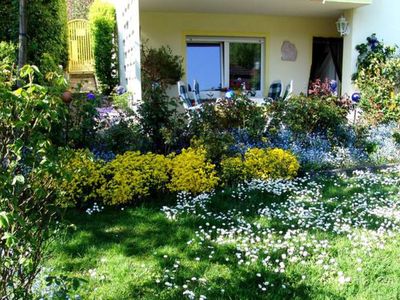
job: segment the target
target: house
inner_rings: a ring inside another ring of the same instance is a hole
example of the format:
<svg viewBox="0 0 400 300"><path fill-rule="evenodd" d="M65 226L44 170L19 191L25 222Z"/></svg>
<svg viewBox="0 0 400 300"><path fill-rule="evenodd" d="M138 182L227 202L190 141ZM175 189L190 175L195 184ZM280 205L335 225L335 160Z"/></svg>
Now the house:
<svg viewBox="0 0 400 300"><path fill-rule="evenodd" d="M147 40L151 46L158 47L165 45L170 46L175 54L179 54L184 58L185 74L184 81L191 82L196 78L205 92L218 93L219 89L244 80L248 88L256 90L258 96L266 95L270 82L277 79L285 83L294 80L294 93L306 92L310 79L325 78L336 79L340 84L342 93L350 94L356 90L351 81L351 76L355 69L357 56L355 45L365 42L366 37L374 33L388 44L394 44L400 42L400 19L397 14L400 8L400 1L396 0L200 0L114 0L117 9L121 84L131 91L136 99L141 99L140 64L140 40ZM338 32L336 23L342 15L348 23L348 29L342 37Z"/></svg>

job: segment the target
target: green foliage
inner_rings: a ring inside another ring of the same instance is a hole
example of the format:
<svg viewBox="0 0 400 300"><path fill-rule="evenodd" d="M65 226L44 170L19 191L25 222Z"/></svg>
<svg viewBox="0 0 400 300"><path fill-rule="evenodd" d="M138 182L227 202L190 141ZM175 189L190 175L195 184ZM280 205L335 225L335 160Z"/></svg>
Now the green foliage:
<svg viewBox="0 0 400 300"><path fill-rule="evenodd" d="M170 47L163 46L157 49L149 47L144 41L141 48L141 69L143 78L151 84L156 83L160 85L164 89L168 87L168 85L173 85L177 83L184 75L183 66L183 58L177 55L174 55Z"/></svg>
<svg viewBox="0 0 400 300"><path fill-rule="evenodd" d="M167 153L182 148L182 144L181 143L185 141L185 133L187 118L185 114L179 112L177 108L177 104L175 100L168 97L164 88L160 85L156 84L152 84L148 81L143 81L143 100L138 108L139 120L144 134L150 138L154 153L155 152Z"/></svg>
<svg viewBox="0 0 400 300"><path fill-rule="evenodd" d="M246 151L244 158L240 157L230 157L226 158L221 161L222 177L224 183L230 185L239 183L246 180L259 179L265 180L282 178L289 179L296 177L300 166L295 156L288 151L281 149L265 149L251 148Z"/></svg>
<svg viewBox="0 0 400 300"><path fill-rule="evenodd" d="M11 65L17 62L17 49L16 45L11 42L6 42L2 41L4 42L0 42L0 66Z"/></svg>
<svg viewBox="0 0 400 300"><path fill-rule="evenodd" d="M233 133L238 130L246 132L251 140L256 143L262 141L267 122L265 114L264 107L258 106L253 102L244 96L239 96L229 101L225 100L218 101L215 105L207 104L203 104L203 109L192 115L190 126L190 133L197 138L193 140L195 142L194 145L201 144L206 148L208 157L214 162L219 163L223 155L230 155L231 148L235 143L235 139Z"/></svg>
<svg viewBox="0 0 400 300"><path fill-rule="evenodd" d="M127 92L120 95L116 94L115 93L112 97L112 102L113 106L126 112L131 112L132 109L131 108L130 102L132 98L133 97L131 93Z"/></svg>
<svg viewBox="0 0 400 300"><path fill-rule="evenodd" d="M98 114L96 108L98 106L98 102L94 99L95 100L88 99L86 93L77 93L73 95L73 100L70 104L68 108L68 139L67 144L74 148L83 148L88 147L94 142L95 138L95 132L96 118Z"/></svg>
<svg viewBox="0 0 400 300"><path fill-rule="evenodd" d="M19 79L23 87L16 90L11 89L16 79L12 78L8 81L0 80L0 229L0 251L1 255L0 274L0 293L4 299L29 299L33 282L40 268L48 238L52 232L51 227L55 212L54 205L56 179L59 174L57 149L51 145L50 134L54 125L62 122L64 105L59 96L59 90L65 88L65 80L55 75L47 78L51 80L51 86L41 86L34 83L34 76L40 72L36 67L25 66L20 70Z"/></svg>
<svg viewBox="0 0 400 300"><path fill-rule="evenodd" d="M17 60L17 46L10 42L0 42L0 80L4 82L6 81L10 81L10 79L12 79L14 71L15 71L15 67Z"/></svg>
<svg viewBox="0 0 400 300"><path fill-rule="evenodd" d="M172 54L170 47L162 47L158 49L148 47L144 42L141 49L141 62L143 97L142 101L138 109L139 119L144 133L149 136L152 143L154 152L168 153L175 150L179 150L188 143L185 134L187 119L186 115L178 111L177 103L175 99L171 99L165 92L169 85L174 84L183 76L182 58Z"/></svg>
<svg viewBox="0 0 400 300"><path fill-rule="evenodd" d="M270 124L271 129L278 128L283 124L295 133L301 134L304 133L316 133L331 134L336 132L340 127L346 123L347 110L339 106L337 97L308 97L304 95L300 95L298 96L294 96L286 101L275 101L271 103L268 109L269 115L272 119Z"/></svg>
<svg viewBox="0 0 400 300"><path fill-rule="evenodd" d="M118 122L112 122L112 124L108 124L107 122L101 122L97 125L97 129L95 137L94 146L95 150L106 152L110 151L115 154L122 154L128 151L136 151L147 152L150 148L150 142L147 136L142 133L141 126L138 124L134 115L127 114L126 116L122 116Z"/></svg>
<svg viewBox="0 0 400 300"><path fill-rule="evenodd" d="M93 44L95 64L95 69L96 75L101 84L102 90L104 93L109 94L118 82L118 54L116 24L116 14L114 6L101 0L95 0L90 7L89 14L89 18L90 26L93 38Z"/></svg>
<svg viewBox="0 0 400 300"><path fill-rule="evenodd" d="M186 191L194 194L213 190L217 185L219 181L215 169L215 165L209 162L206 157L206 150L201 148L190 148L186 149L183 149L181 154L176 155L172 160L171 167L171 180L167 187L172 191Z"/></svg>
<svg viewBox="0 0 400 300"><path fill-rule="evenodd" d="M49 55L54 61L57 66L60 65L66 66L68 58L67 43L67 28L66 5L65 0L31 0L27 6L27 11L28 29L27 33L28 43L28 62L38 66L42 69L43 73L46 73L41 63L42 59L45 54ZM16 43L18 42L18 17L19 1L13 0L6 0L1 3L0 12L1 17L0 24L0 41L10 41Z"/></svg>
<svg viewBox="0 0 400 300"><path fill-rule="evenodd" d="M288 151L281 149L260 149L254 148L249 150L245 153L244 162L244 166L247 179L260 179L264 180L281 178L288 179L294 178L296 176L300 166L295 156Z"/></svg>
<svg viewBox="0 0 400 300"><path fill-rule="evenodd" d="M246 171L244 167L244 163L242 157L226 157L228 158L224 158L221 162L221 178L225 185L232 185L237 184L245 180L246 176Z"/></svg>
<svg viewBox="0 0 400 300"><path fill-rule="evenodd" d="M0 7L0 41L8 41L16 43L18 41L19 23L18 14L18 10L19 0L2 0Z"/></svg>
<svg viewBox="0 0 400 300"><path fill-rule="evenodd" d="M357 72L353 74L353 80L357 80L360 76L359 72L364 69L368 68L373 60L374 60L380 63L384 63L394 57L396 52L396 47L387 46L385 45L377 39L376 34L373 34L369 37L367 37L367 43L363 43L356 46L356 49L359 54L357 58Z"/></svg>
<svg viewBox="0 0 400 300"><path fill-rule="evenodd" d="M260 138L264 132L267 123L263 107L256 104L245 96L236 96L231 100L220 100L214 105L209 105L205 104L203 109L196 115L192 126L196 133L202 134L204 132L211 130L226 131L230 131L234 129L245 129L251 137Z"/></svg>
<svg viewBox="0 0 400 300"><path fill-rule="evenodd" d="M104 183L104 178L101 173L102 163L96 160L91 152L87 150L76 150L65 154L62 162L63 176L58 184L59 192L57 204L62 207L67 207L82 206L83 203L91 201L95 201L98 196L96 192L99 187Z"/></svg>
<svg viewBox="0 0 400 300"><path fill-rule="evenodd" d="M98 192L106 204L113 205L132 203L147 196L156 191L162 191L169 179L168 172L169 174L170 163L169 159L162 155L158 155L150 153L142 155L138 152L126 152L125 154L116 156L116 159L105 165L101 172L105 178L106 182L99 188Z"/></svg>
<svg viewBox="0 0 400 300"><path fill-rule="evenodd" d="M400 96L398 93L400 86L400 58L395 56L396 48L387 46L377 41L375 35L368 38L368 43L358 45L356 48L359 52L357 73L354 75L355 83L360 90L362 95L360 105L364 113L362 118L370 124L375 124L385 122L398 121L400 117Z"/></svg>

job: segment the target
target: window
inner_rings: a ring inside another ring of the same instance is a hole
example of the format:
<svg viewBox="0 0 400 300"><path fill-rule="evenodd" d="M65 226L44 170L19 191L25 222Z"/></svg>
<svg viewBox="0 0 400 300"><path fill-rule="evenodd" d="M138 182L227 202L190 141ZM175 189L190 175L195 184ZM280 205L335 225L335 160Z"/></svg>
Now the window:
<svg viewBox="0 0 400 300"><path fill-rule="evenodd" d="M256 38L227 38L205 37L187 37L187 78L190 85L194 80L198 80L202 91L218 90L222 88L240 88L245 86L247 90L254 90L260 97L263 89L264 40Z"/></svg>
<svg viewBox="0 0 400 300"><path fill-rule="evenodd" d="M201 85L204 90L214 90L222 88L222 64L221 66L222 58L222 44L202 43L187 43L187 73L188 83L191 84L196 79Z"/></svg>

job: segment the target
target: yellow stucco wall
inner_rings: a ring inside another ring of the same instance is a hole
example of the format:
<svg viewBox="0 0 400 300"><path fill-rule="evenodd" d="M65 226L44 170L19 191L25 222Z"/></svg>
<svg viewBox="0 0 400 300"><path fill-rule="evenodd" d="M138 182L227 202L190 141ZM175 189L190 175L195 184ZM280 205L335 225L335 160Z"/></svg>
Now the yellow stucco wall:
<svg viewBox="0 0 400 300"><path fill-rule="evenodd" d="M266 37L265 57L266 73L264 86L268 90L269 82L280 78L285 86L290 80L294 80L294 92L298 93L307 91L308 80L312 59L312 40L314 36L323 37L338 37L335 26L336 18L277 17L253 15L203 14L181 13L141 12L140 19L142 40L148 39L151 46L158 47L164 45L169 45L175 53L185 57L185 35L244 36ZM281 61L281 46L285 39L295 44L298 52L298 56L295 62Z"/></svg>

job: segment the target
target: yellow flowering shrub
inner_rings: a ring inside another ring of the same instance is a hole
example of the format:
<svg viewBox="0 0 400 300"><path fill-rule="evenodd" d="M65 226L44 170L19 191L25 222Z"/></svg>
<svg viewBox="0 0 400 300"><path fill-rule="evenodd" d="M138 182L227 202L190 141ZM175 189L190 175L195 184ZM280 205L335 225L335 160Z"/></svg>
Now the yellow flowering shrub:
<svg viewBox="0 0 400 300"><path fill-rule="evenodd" d="M261 179L263 180L281 178L289 179L296 176L300 166L295 156L288 151L279 148L263 150L265 149L252 148L248 150L245 154L244 164L246 175L248 179Z"/></svg>
<svg viewBox="0 0 400 300"><path fill-rule="evenodd" d="M105 165L102 172L107 181L102 185L98 192L101 196L105 204L112 205L125 204L133 201L138 198L142 198L150 195L152 191L158 191L164 188L169 179L170 159L164 156L151 153L143 154L139 152L130 152L130 151L117 156L114 160Z"/></svg>
<svg viewBox="0 0 400 300"><path fill-rule="evenodd" d="M245 180L246 176L246 170L244 167L244 163L241 157L227 157L229 158L224 158L221 162L221 176L224 183L225 184L234 184Z"/></svg>
<svg viewBox="0 0 400 300"><path fill-rule="evenodd" d="M93 154L88 150L75 150L67 153L62 163L62 167L64 175L59 184L58 205L64 207L80 205L83 202L94 200L98 197L96 190L100 185L104 183L104 179L101 173L102 163L94 158Z"/></svg>
<svg viewBox="0 0 400 300"><path fill-rule="evenodd" d="M189 148L182 150L182 153L172 158L171 165L171 180L167 187L172 191L184 191L194 193L194 194L212 190L217 186L219 179L215 170L215 165L208 161L206 157L206 150L203 148Z"/></svg>

